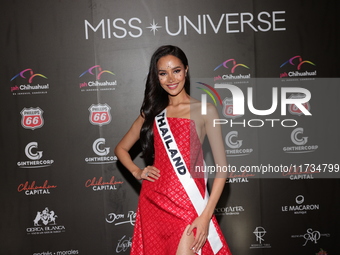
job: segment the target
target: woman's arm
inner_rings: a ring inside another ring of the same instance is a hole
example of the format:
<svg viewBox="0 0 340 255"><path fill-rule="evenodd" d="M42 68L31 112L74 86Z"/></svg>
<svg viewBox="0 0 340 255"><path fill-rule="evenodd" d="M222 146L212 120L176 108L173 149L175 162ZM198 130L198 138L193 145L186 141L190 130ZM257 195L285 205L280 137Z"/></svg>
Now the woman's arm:
<svg viewBox="0 0 340 255"><path fill-rule="evenodd" d="M225 182L226 184L227 173L217 172L215 177L209 199L207 204L204 210L200 216L194 221L188 230L187 234L190 235L192 230L195 228L197 229L195 239L191 247L189 247L196 252L201 249L205 242L208 235L208 229L209 223L213 214L217 203L221 195L224 188ZM216 165L222 166L227 166L227 163L221 129L219 125L214 126L214 119L219 119L219 117L216 108L212 105L208 103L207 111L207 115L203 116L205 129L213 155L214 160Z"/></svg>
<svg viewBox="0 0 340 255"><path fill-rule="evenodd" d="M151 181L155 181L159 176L159 170L152 166L145 167L142 171L132 160L129 151L135 143L139 140L140 136L140 131L144 122L144 118L140 115L134 122L129 130L122 139L117 145L114 151L120 162L132 173L135 178L139 180L144 179Z"/></svg>
<svg viewBox="0 0 340 255"><path fill-rule="evenodd" d="M219 119L218 113L216 108L212 105L208 103L205 125L207 135L212 152L215 164L215 166L220 166L219 170L220 169L226 169L227 165L227 161L226 157L224 144L222 136L221 125L214 125L214 119ZM203 214L207 214L211 218L214 212L217 203L221 195L225 185L228 173L226 172L220 172L216 171L216 175L213 184L207 206L203 212Z"/></svg>

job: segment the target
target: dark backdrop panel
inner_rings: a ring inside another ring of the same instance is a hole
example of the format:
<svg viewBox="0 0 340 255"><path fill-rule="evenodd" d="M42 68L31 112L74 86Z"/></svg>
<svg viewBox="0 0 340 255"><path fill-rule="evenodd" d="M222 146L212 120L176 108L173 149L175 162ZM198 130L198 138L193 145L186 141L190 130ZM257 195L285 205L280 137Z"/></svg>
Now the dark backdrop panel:
<svg viewBox="0 0 340 255"><path fill-rule="evenodd" d="M333 170L332 178L321 178L317 172L279 174L272 177L258 174L234 174L228 181L215 212L233 254L241 255L258 254L316 254L322 249L329 254L337 254L339 234L339 180L334 172L339 170L338 123L339 72L337 64L339 56L339 22L336 16L340 9L338 1L205 1L173 1L169 2L149 1L7 1L1 4L1 23L0 102L1 106L0 147L1 151L0 172L1 254L129 254L140 185L118 161L114 154L114 148L138 115L143 96L150 56L157 47L166 44L179 45L188 55L192 82L192 95L200 100L204 83L213 87L221 83L230 83L240 88L245 96L245 114L236 118L223 115L225 105L216 105L221 117L229 121L222 129L224 138L236 133L231 142L225 144L229 164L238 170L245 166L286 166L310 164L325 166L325 172ZM281 87L302 87L311 92L310 109L312 117L288 112L286 116L280 114L280 100L276 111L268 116L259 116L251 113L247 105L248 87L253 87L255 109L266 109L270 108L272 87L277 87L280 98ZM269 119L294 119L299 125L290 128L279 125L254 128L248 125L230 125L231 120L237 122ZM287 153L283 148L295 146L294 142L306 136L306 146L314 146L314 151L299 153ZM140 148L137 143L130 153L141 168L145 165L140 155ZM217 89L223 100L233 95L226 89ZM291 136L296 127L302 130L295 141ZM270 84L258 78L276 78ZM215 68L231 58L226 67ZM207 152L207 162L212 164L211 155ZM233 153L236 149L247 153Z"/></svg>

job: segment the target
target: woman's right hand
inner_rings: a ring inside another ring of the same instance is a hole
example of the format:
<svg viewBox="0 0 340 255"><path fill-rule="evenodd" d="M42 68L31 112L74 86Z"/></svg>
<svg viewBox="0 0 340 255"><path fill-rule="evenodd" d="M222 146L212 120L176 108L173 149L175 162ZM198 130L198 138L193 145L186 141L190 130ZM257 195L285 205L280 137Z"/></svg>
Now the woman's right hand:
<svg viewBox="0 0 340 255"><path fill-rule="evenodd" d="M137 171L139 172L134 173L134 177L139 180L147 180L153 182L156 180L158 180L160 176L160 170L153 166L147 166L143 170Z"/></svg>

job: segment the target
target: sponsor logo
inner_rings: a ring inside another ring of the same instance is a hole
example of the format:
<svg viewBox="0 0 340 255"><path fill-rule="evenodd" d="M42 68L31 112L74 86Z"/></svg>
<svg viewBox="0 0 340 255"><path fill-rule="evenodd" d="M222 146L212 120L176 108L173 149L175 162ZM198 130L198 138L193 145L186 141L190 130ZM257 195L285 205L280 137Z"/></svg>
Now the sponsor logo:
<svg viewBox="0 0 340 255"><path fill-rule="evenodd" d="M234 119L242 116L245 114L234 114L233 102L233 98L226 97L223 101L222 115L223 114L226 118L230 118Z"/></svg>
<svg viewBox="0 0 340 255"><path fill-rule="evenodd" d="M111 116L110 112L111 108L108 104L104 103L106 104L92 104L88 109L90 113L89 118L90 123L93 125L98 125L100 126L108 124L111 122Z"/></svg>
<svg viewBox="0 0 340 255"><path fill-rule="evenodd" d="M295 104L292 104L288 105L288 110L290 114L294 115L301 116L303 113L299 107L298 108ZM288 98L291 99L302 99L306 97L306 95L304 94L293 94ZM310 108L311 109L309 101L302 104L305 109L309 112L310 112Z"/></svg>
<svg viewBox="0 0 340 255"><path fill-rule="evenodd" d="M136 213L134 211L130 211L126 214L114 213L109 213L106 219L105 218L106 222L116 225L114 226L125 224L129 224L133 226L134 226L136 217Z"/></svg>
<svg viewBox="0 0 340 255"><path fill-rule="evenodd" d="M42 159L43 155L43 151L39 151L38 148L38 143L34 141L29 143L28 143L25 148L25 153L26 157L30 159L29 161L21 161L17 162L17 165L21 168L40 168L47 167L51 166L54 162L54 160L52 159Z"/></svg>
<svg viewBox="0 0 340 255"><path fill-rule="evenodd" d="M85 161L89 164L108 164L113 163L117 161L117 157L112 155L108 155L110 154L110 147L105 147L105 142L107 141L103 138L97 138L93 143L92 147L93 151L97 156L95 157L89 157L85 158Z"/></svg>
<svg viewBox="0 0 340 255"><path fill-rule="evenodd" d="M43 116L42 117L43 111L38 107L35 108L31 107L29 108L25 108L20 112L22 116L21 123L21 124L25 129L29 129L33 130L39 128L40 128L44 125L44 121Z"/></svg>
<svg viewBox="0 0 340 255"><path fill-rule="evenodd" d="M244 212L244 210L243 206L229 206L225 207L215 208L215 213L213 213L217 216L222 215L238 215L242 212Z"/></svg>
<svg viewBox="0 0 340 255"><path fill-rule="evenodd" d="M131 249L132 243L132 237L126 237L126 235L124 235L120 240L119 238L116 249L116 253L124 252L128 250L130 247Z"/></svg>
<svg viewBox="0 0 340 255"><path fill-rule="evenodd" d="M282 212L292 212L295 214L307 214L308 211L314 211L319 210L320 206L319 204L303 204L304 202L304 196L302 195L298 195L295 199L296 205L290 205L282 206L281 208Z"/></svg>
<svg viewBox="0 0 340 255"><path fill-rule="evenodd" d="M32 69L28 68L23 70L10 79L11 82L16 82L16 84L11 86L11 91L13 95L21 95L42 94L46 94L49 89L49 84L47 83L48 84L33 83L33 79L35 80L39 80L48 79L45 75L37 73L34 73ZM20 79L26 82L24 83L26 84L20 84Z"/></svg>
<svg viewBox="0 0 340 255"><path fill-rule="evenodd" d="M86 77L96 78L91 80L87 79L79 83L79 88L83 91L98 91L111 90L115 90L115 86L117 85L117 81L115 80L110 80L104 79L104 77L109 78L106 76L112 76L116 75L112 72L108 70L103 70L101 66L100 65L96 65L91 67L80 75L79 78L85 79Z"/></svg>
<svg viewBox="0 0 340 255"><path fill-rule="evenodd" d="M317 71L313 68L316 66L313 62L307 60L303 60L301 56L298 55L291 58L282 64L281 64L280 68L282 69L286 68L290 70L289 71L285 71L281 73L280 74L280 78L287 78L314 77L317 75ZM312 66L312 70L307 71L303 71L302 67L307 68L306 66L310 67L308 69Z"/></svg>
<svg viewBox="0 0 340 255"><path fill-rule="evenodd" d="M226 135L225 140L226 145L231 149L226 149L226 153L228 156L229 157L246 156L252 153L253 152L253 148L241 148L242 146L243 140L238 140L238 131L231 131Z"/></svg>
<svg viewBox="0 0 340 255"><path fill-rule="evenodd" d="M294 146L283 147L283 151L286 153L309 153L313 152L318 149L318 145L311 145L307 144L308 142L308 138L307 136L303 136L304 130L302 127L297 127L299 128L295 128L291 133L291 141L296 145Z"/></svg>
<svg viewBox="0 0 340 255"><path fill-rule="evenodd" d="M229 172L227 181L225 182L228 183L247 183L249 182L248 177L255 177L255 174L249 173L248 173L245 171L241 171L241 174L236 173L232 171L230 172Z"/></svg>
<svg viewBox="0 0 340 255"><path fill-rule="evenodd" d="M310 243L315 244L317 244L319 240L323 237L327 237L326 238L330 237L330 235L329 233L325 233L323 234L316 230L311 229L313 228L308 228L305 234L301 235L292 235L291 238L301 238L305 239L305 241L302 246L305 246Z"/></svg>
<svg viewBox="0 0 340 255"><path fill-rule="evenodd" d="M56 224L56 220L58 217L53 210L49 210L47 206L42 212L38 211L34 220L33 219L34 226L32 227L27 228L26 231L28 235L47 234L55 234L65 232L65 226Z"/></svg>
<svg viewBox="0 0 340 255"><path fill-rule="evenodd" d="M220 74L216 76L214 76L214 81L224 81L229 83L230 84L235 84L246 83L250 82L248 81L251 77L251 74L247 71L250 69L247 65L243 64L237 63L235 59L227 59L216 67L215 66L214 71L227 69L228 73Z"/></svg>
<svg viewBox="0 0 340 255"><path fill-rule="evenodd" d="M103 145L105 145L105 139L103 138L98 138L98 139L94 141L93 146L93 150L97 155L101 156L105 156L109 154L110 150L110 148L108 147L101 148L100 146Z"/></svg>
<svg viewBox="0 0 340 255"><path fill-rule="evenodd" d="M283 171L282 176L289 176L289 179L292 180L315 179L314 178L313 174L316 174L321 173L312 169L316 169L315 168L315 165L314 168L313 168L313 164L303 164L299 165L293 165L290 167L288 172L284 172Z"/></svg>
<svg viewBox="0 0 340 255"><path fill-rule="evenodd" d="M265 236L267 232L266 231L263 227L259 226L257 227L256 227L253 233L255 236L258 243L254 244L251 244L250 248L271 248L271 245L269 244L264 243L264 236Z"/></svg>
<svg viewBox="0 0 340 255"><path fill-rule="evenodd" d="M86 181L85 183L85 187L88 188L92 188L93 191L113 190L117 190L117 185L120 185L124 183L121 181L115 181L115 177L113 175L108 183L103 181L103 177L100 177L97 181L97 178L95 177Z"/></svg>
<svg viewBox="0 0 340 255"><path fill-rule="evenodd" d="M45 180L45 181L42 186L37 185L35 180L30 183L27 181L24 183L19 185L17 189L19 193L20 192L24 192L26 196L27 195L42 195L46 194L49 195L50 193L50 189L53 189L58 187L54 185L49 185L48 180Z"/></svg>
<svg viewBox="0 0 340 255"><path fill-rule="evenodd" d="M298 195L295 200L297 204L302 204L304 201L304 197L302 195Z"/></svg>

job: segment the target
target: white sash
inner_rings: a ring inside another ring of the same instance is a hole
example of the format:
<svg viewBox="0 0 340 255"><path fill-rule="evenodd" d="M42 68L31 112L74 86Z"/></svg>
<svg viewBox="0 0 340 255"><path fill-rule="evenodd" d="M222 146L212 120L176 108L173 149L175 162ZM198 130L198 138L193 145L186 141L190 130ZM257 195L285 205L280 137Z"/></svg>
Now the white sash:
<svg viewBox="0 0 340 255"><path fill-rule="evenodd" d="M201 215L207 203L208 199L208 193L206 189L205 193L205 198L203 198L194 180L191 175L181 154L178 148L172 133L166 117L166 108L162 112L155 117L156 125L160 136L167 154L175 172L191 201L198 215ZM223 246L216 229L210 219L208 240L213 250L215 255Z"/></svg>

